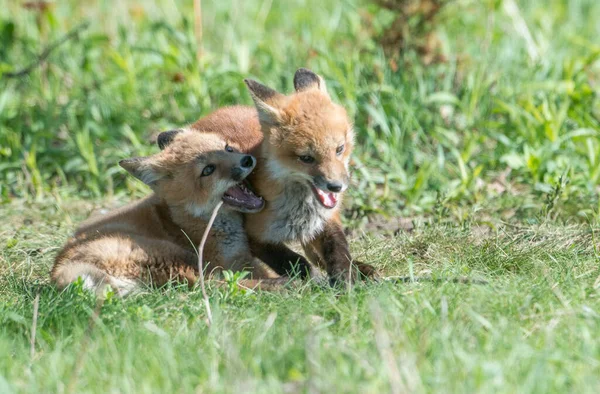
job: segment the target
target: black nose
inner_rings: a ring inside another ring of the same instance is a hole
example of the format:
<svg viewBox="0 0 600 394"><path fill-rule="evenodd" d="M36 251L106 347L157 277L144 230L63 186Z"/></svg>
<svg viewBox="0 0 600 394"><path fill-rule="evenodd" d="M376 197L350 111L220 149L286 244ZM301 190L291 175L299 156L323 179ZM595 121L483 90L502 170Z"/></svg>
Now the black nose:
<svg viewBox="0 0 600 394"><path fill-rule="evenodd" d="M327 185L328 190L332 192L339 192L342 190L343 186L341 183L337 182L328 182Z"/></svg>
<svg viewBox="0 0 600 394"><path fill-rule="evenodd" d="M255 160L253 156L247 155L242 158L240 163L243 168L248 168L253 166Z"/></svg>

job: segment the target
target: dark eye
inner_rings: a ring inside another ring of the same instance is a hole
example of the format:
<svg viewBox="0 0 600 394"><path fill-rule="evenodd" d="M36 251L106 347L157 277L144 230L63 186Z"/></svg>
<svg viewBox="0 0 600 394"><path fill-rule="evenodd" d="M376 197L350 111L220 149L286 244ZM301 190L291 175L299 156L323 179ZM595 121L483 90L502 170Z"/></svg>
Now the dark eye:
<svg viewBox="0 0 600 394"><path fill-rule="evenodd" d="M309 155L301 155L297 157L299 158L299 160L303 162L308 164L313 163L314 163L315 160L314 157L313 157Z"/></svg>
<svg viewBox="0 0 600 394"><path fill-rule="evenodd" d="M338 146L336 150L336 154L339 155L344 151L345 145L343 144L339 146Z"/></svg>
<svg viewBox="0 0 600 394"><path fill-rule="evenodd" d="M234 152L234 150L231 146L227 145L226 144L225 150L228 152Z"/></svg>
<svg viewBox="0 0 600 394"><path fill-rule="evenodd" d="M207 176L211 175L214 171L216 167L214 166L216 165L209 164L211 165L207 165L203 170L201 176Z"/></svg>

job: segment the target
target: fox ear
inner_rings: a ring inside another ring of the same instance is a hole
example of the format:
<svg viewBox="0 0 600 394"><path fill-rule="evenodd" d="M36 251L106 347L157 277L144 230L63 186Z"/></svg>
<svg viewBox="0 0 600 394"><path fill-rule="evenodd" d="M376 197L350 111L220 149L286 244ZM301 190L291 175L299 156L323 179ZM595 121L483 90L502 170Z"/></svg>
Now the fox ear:
<svg viewBox="0 0 600 394"><path fill-rule="evenodd" d="M160 149L162 150L173 141L177 134L178 134L183 131L179 129L175 129L177 130L171 130L163 132L160 133L157 138L157 143Z"/></svg>
<svg viewBox="0 0 600 394"><path fill-rule="evenodd" d="M327 90L325 82L322 77L318 75L310 70L305 68L301 68L296 71L294 78L294 87L297 92L301 92L311 90L319 90L324 94L328 96Z"/></svg>
<svg viewBox="0 0 600 394"><path fill-rule="evenodd" d="M119 165L126 170L132 175L146 184L151 187L157 184L155 183L166 175L164 173L158 166L154 165L154 160L150 157L137 157L135 158L120 160Z"/></svg>
<svg viewBox="0 0 600 394"><path fill-rule="evenodd" d="M264 122L271 123L280 123L282 116L282 111L278 108L285 99L285 96L270 88L260 83L250 79L246 79L244 80L249 90L252 98L259 114L259 119Z"/></svg>

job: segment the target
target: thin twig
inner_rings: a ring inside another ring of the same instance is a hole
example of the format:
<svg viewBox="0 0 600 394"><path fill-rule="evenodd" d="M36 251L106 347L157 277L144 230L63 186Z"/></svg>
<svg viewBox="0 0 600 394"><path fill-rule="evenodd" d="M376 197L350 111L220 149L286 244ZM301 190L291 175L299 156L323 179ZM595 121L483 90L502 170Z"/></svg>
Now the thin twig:
<svg viewBox="0 0 600 394"><path fill-rule="evenodd" d="M203 259L203 252L206 241L210 230L221 206L224 204L221 200L214 209L206 228L202 237L201 242L198 248L198 265L200 281L201 288L204 302L206 307L208 320L209 325L212 326L212 315L211 311L208 297L206 292L204 280Z"/></svg>
<svg viewBox="0 0 600 394"><path fill-rule="evenodd" d="M69 40L74 38L78 36L78 34L89 27L89 22L85 22L75 27L64 36L47 47L37 58L37 59L26 67L18 71L12 72L6 72L2 74L3 77L10 78L17 78L29 74L32 70L41 65L50 54L57 48Z"/></svg>
<svg viewBox="0 0 600 394"><path fill-rule="evenodd" d="M33 317L31 333L30 342L30 359L33 361L35 354L35 348L36 336L37 324L39 305L40 293L38 292L34 300L33 309Z"/></svg>
<svg viewBox="0 0 600 394"><path fill-rule="evenodd" d="M76 360L73 374L71 378L68 386L66 392L69 393L74 393L77 384L78 378L83 368L84 363L92 333L95 327L96 323L99 318L104 302L104 297L98 297L97 300L96 306L91 317L90 317L86 331L83 339L81 343L81 347Z"/></svg>
<svg viewBox="0 0 600 394"><path fill-rule="evenodd" d="M200 63L202 56L202 44L203 34L202 15L202 11L201 0L194 0L193 5L194 3L194 22L196 43L197 45L196 55L198 63Z"/></svg>

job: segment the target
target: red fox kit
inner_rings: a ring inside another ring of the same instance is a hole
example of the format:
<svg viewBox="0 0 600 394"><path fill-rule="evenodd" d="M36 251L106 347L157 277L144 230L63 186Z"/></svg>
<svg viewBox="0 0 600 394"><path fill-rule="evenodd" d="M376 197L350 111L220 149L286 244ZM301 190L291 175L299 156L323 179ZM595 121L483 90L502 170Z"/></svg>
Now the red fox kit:
<svg viewBox="0 0 600 394"><path fill-rule="evenodd" d="M245 107L225 107L196 122L188 130L215 132L227 139L238 143L242 150L257 156L258 164L250 179L255 189L266 201L265 209L260 212L245 216L247 232L253 253L267 263L279 274L283 275L292 271L291 263L300 262L302 275L307 268L306 261L283 245L288 242L300 241L308 258L327 271L331 280L354 280L357 276L352 268L352 261L341 223L339 210L343 194L349 183L348 165L354 144L354 133L345 110L330 99L322 78L308 69L299 69L294 76L295 94L285 96L253 80L245 80L257 109ZM367 264L354 263L363 275L372 276L376 274L374 269Z"/></svg>
<svg viewBox="0 0 600 394"><path fill-rule="evenodd" d="M120 165L155 191L151 196L126 206L105 216L90 219L83 223L56 258L51 274L52 280L61 288L81 277L85 287L100 292L108 284L122 295L144 282L161 285L170 280L186 280L192 285L198 276L197 256L193 248L199 243L213 210L220 200L225 203L218 215L205 246L204 253L208 262L207 272L223 270L251 270L254 279L269 278L269 271L252 260L243 224L242 212L258 212L265 203L244 185L245 179L254 169L257 160L251 155L238 153L234 143L228 146L222 137L213 133L179 133L175 135L164 133L159 137L164 150L154 156L122 160ZM245 284L252 286L260 283L249 279Z"/></svg>

